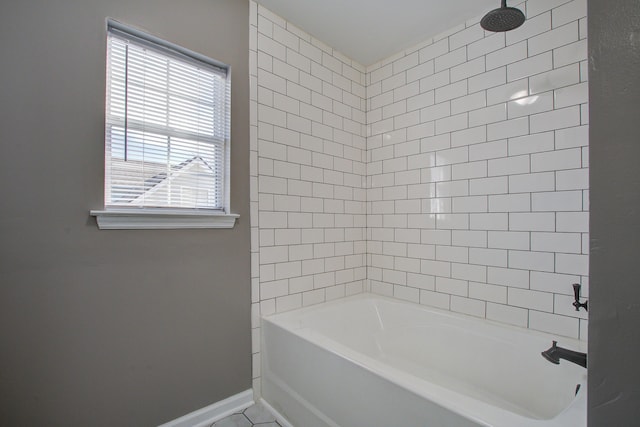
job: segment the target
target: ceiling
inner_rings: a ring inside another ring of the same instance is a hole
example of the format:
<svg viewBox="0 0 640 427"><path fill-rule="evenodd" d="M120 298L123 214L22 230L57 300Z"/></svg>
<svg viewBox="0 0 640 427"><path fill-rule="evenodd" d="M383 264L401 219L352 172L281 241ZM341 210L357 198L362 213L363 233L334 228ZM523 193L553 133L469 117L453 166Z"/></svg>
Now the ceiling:
<svg viewBox="0 0 640 427"><path fill-rule="evenodd" d="M485 13L500 6L500 0L256 0L263 6L297 26L328 45L365 66L372 64L439 33Z"/></svg>

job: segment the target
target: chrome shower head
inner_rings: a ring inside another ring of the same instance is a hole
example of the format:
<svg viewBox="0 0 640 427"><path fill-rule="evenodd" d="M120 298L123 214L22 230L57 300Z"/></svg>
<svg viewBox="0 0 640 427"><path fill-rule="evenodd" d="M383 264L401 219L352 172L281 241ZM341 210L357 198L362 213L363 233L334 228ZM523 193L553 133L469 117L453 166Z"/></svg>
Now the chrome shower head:
<svg viewBox="0 0 640 427"><path fill-rule="evenodd" d="M503 32L515 29L522 25L525 21L525 17L522 11L516 8L506 6L506 0L502 0L502 6L487 13L482 19L480 23L485 30L495 32Z"/></svg>

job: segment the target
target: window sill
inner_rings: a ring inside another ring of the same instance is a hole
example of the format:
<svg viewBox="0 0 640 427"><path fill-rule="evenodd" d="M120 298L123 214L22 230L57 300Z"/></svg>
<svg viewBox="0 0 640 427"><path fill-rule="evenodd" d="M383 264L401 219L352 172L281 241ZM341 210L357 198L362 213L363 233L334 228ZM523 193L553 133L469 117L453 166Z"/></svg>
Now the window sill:
<svg viewBox="0 0 640 427"><path fill-rule="evenodd" d="M96 218L99 229L201 229L226 228L233 228L239 215L235 214L213 213L194 211L139 209L121 209L119 210L91 210L90 214Z"/></svg>

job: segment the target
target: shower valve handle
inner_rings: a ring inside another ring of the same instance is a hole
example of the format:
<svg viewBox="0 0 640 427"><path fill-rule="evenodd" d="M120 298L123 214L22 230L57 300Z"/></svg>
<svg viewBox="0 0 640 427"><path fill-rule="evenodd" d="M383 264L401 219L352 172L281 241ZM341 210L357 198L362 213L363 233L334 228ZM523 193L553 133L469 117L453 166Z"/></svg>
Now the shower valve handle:
<svg viewBox="0 0 640 427"><path fill-rule="evenodd" d="M580 293L581 285L577 283L574 283L573 285L575 301L571 304L575 307L576 312L577 311L582 307L587 311L588 311L588 301L586 301L582 303L580 303Z"/></svg>

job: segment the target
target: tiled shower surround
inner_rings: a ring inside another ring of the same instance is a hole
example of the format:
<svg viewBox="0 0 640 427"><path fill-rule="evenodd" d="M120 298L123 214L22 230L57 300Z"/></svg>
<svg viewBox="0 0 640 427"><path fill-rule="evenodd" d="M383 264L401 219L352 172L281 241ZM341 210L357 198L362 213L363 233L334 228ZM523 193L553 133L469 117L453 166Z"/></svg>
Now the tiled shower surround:
<svg viewBox="0 0 640 427"><path fill-rule="evenodd" d="M584 298L588 296L588 118L586 0L530 0L517 5L528 17L522 28L505 33L488 33L478 25L480 16L366 69L251 1L252 139L252 251L254 354L254 377L259 390L259 315L282 311L366 291L502 322L586 340L586 313L573 309L572 283L581 283Z"/></svg>

